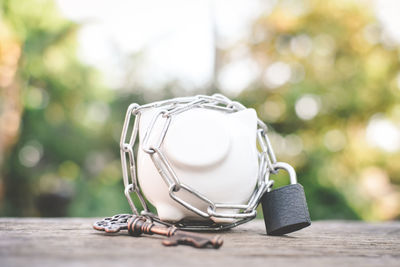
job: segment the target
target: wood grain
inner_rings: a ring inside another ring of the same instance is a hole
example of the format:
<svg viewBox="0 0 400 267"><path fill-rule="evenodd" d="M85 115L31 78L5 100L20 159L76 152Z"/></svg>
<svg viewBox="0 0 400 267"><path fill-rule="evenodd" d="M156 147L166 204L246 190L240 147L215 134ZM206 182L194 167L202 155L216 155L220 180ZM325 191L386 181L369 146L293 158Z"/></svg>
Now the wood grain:
<svg viewBox="0 0 400 267"><path fill-rule="evenodd" d="M32 218L0 218L0 266L145 266L221 266L225 267L244 266L324 266L400 266L400 222L392 222L371 224L362 222L344 221L323 221L315 222L309 227L298 232L281 237L266 236L263 221L256 220L223 233L224 244L219 250L211 249L197 249L185 246L171 247L164 247L161 243L164 237L152 236L146 236L135 238L123 233L117 235L107 234L93 230L91 224L99 218L68 218L54 219Z"/></svg>

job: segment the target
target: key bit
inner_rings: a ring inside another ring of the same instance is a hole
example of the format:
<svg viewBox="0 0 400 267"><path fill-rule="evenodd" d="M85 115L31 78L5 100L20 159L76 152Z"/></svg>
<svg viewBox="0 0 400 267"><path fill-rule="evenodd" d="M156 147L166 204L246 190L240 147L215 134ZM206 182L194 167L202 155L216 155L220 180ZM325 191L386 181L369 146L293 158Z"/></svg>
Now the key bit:
<svg viewBox="0 0 400 267"><path fill-rule="evenodd" d="M199 248L209 247L210 246L217 249L222 246L223 242L222 236L218 235L217 235L210 239L205 237L201 235L197 235L193 233L177 230L174 235L173 235L167 239L162 241L162 244L166 246L175 246L181 244L190 245Z"/></svg>
<svg viewBox="0 0 400 267"><path fill-rule="evenodd" d="M155 225L154 223L148 222L144 217L134 216L128 220L128 230L131 235L135 236L139 236L142 234L147 234L151 235L155 234L169 237L167 240L163 240L162 244L166 246L175 246L179 244L189 245L198 248L203 248L208 247L217 248L221 247L223 243L223 239L218 235L211 238L201 235L179 230L175 226L170 227L166 227Z"/></svg>

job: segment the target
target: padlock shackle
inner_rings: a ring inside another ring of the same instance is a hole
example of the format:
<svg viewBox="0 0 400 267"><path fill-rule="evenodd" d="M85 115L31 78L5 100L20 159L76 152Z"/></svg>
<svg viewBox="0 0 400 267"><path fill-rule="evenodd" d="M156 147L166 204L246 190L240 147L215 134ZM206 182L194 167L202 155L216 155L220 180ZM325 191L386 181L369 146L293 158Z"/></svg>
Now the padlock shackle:
<svg viewBox="0 0 400 267"><path fill-rule="evenodd" d="M290 164L283 162L278 162L272 165L277 169L281 169L284 170L289 173L290 183L293 184L297 184L297 177L296 173L294 169Z"/></svg>

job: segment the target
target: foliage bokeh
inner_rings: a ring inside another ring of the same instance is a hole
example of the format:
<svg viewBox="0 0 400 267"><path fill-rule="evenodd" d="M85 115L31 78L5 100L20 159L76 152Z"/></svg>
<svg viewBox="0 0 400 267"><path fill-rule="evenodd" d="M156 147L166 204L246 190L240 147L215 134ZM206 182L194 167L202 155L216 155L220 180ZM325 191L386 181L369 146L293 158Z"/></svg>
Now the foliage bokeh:
<svg viewBox="0 0 400 267"><path fill-rule="evenodd" d="M253 29L254 42L249 47L254 58L266 73L262 83L255 84L240 96L241 101L256 108L264 120L271 125L276 132L273 142L280 150L280 159L294 164L301 181L307 190L310 208L315 218L358 218L366 220L386 220L398 217L400 212L400 201L399 190L400 174L398 165L399 151L390 151L392 147L386 147L389 152L370 145L367 141L368 129L374 122L393 121L398 125L400 121L399 91L399 48L392 41L383 39L383 30L374 17L371 9L361 6L359 2L345 1L310 1L312 12L299 15L283 3L278 4L270 15L259 18ZM294 74L287 83L278 86L267 73L276 66L288 66ZM295 146L300 146L302 151L292 151ZM373 127L380 127L385 125L376 123ZM384 132L379 138L386 138Z"/></svg>
<svg viewBox="0 0 400 267"><path fill-rule="evenodd" d="M248 39L239 41L236 45L217 49L218 54L217 75L233 62L239 50L252 60L261 71L259 77L236 98L247 106L254 107L260 116L270 127L270 135L279 160L293 164L305 189L313 219L341 218L348 219L385 220L398 218L400 213L400 178L399 151L386 151L367 142L367 129L374 123L391 121L400 126L399 46L382 37L383 31L370 9L351 1L279 1L271 12L266 12L255 20ZM119 156L118 140L126 107L133 102L141 103L188 93L171 88L175 85L165 85L164 90L155 96L144 87L136 86L110 90L103 85L100 73L96 69L82 64L76 54L79 25L61 17L53 1L14 1L2 0L0 6L0 139L0 216L104 216L129 211L123 192ZM280 186L288 180L282 173L275 179ZM214 83L213 91L218 92L218 83ZM210 89L204 89L197 92L202 94ZM298 12L306 8L308 12Z"/></svg>

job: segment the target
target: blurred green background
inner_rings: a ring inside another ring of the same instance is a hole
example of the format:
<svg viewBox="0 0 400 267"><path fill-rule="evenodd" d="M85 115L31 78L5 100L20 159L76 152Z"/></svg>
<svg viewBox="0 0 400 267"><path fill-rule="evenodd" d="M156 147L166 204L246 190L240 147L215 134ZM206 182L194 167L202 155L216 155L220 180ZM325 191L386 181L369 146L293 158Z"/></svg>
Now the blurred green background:
<svg viewBox="0 0 400 267"><path fill-rule="evenodd" d="M127 81L116 88L110 88L99 69L82 61L78 52L78 33L85 23L73 21L60 12L57 3L49 0L0 0L0 216L106 216L130 211L123 192L119 154L119 137L126 109L131 102L143 103L178 96L221 92L257 110L259 115L271 128L270 137L279 161L288 162L294 166L305 189L312 219L341 219L386 220L399 219L400 212L400 46L387 35L368 1L273 1L266 10L260 9L246 29L246 38L224 46L224 37L215 32L213 74L206 86L192 86L172 79L156 89L144 85L150 78L133 74L142 68L146 49L123 59L131 69L135 82ZM225 90L230 80L234 80L235 60L244 50L251 67L261 71L236 94ZM278 186L288 182L283 174L276 178ZM127 38L136 33L126 32Z"/></svg>

